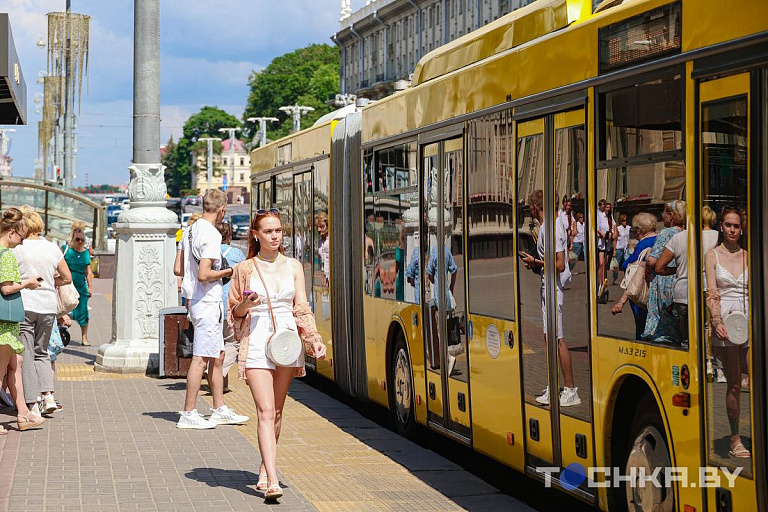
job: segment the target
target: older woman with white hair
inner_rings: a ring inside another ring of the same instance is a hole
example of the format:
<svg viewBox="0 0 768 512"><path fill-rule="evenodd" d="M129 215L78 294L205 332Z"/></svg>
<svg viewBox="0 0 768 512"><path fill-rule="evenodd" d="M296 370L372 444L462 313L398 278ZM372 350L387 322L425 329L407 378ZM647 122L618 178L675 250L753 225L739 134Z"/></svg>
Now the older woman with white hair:
<svg viewBox="0 0 768 512"><path fill-rule="evenodd" d="M22 374L25 401L33 412L49 414L57 410L53 394L54 386L50 357L47 350L52 330L56 328L57 298L56 287L71 283L71 274L60 249L53 243L40 236L44 228L42 218L30 207L23 207L22 212L29 233L23 245L19 245L13 249L19 265L19 269L22 279L40 276L40 286L35 289L25 289L21 291L25 312L25 319L20 326L20 340L25 347ZM38 396L42 398L37 406Z"/></svg>

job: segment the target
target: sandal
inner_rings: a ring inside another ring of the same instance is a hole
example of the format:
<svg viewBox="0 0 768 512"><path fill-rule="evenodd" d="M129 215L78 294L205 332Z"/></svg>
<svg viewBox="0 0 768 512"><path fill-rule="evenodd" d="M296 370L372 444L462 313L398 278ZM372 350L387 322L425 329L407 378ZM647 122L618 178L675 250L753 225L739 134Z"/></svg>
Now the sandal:
<svg viewBox="0 0 768 512"><path fill-rule="evenodd" d="M744 446L741 442L740 442L732 446L729 452L729 456L736 458L751 458L751 454Z"/></svg>
<svg viewBox="0 0 768 512"><path fill-rule="evenodd" d="M264 496L264 500L275 500L282 497L283 493L282 489L279 484L274 484L269 486Z"/></svg>
<svg viewBox="0 0 768 512"><path fill-rule="evenodd" d="M17 417L17 422L18 430L23 431L33 427L39 427L46 419L42 417L35 414L29 413L26 417L20 416Z"/></svg>
<svg viewBox="0 0 768 512"><path fill-rule="evenodd" d="M256 490L262 491L266 491L268 488L268 478L266 473L259 475L258 481L256 486Z"/></svg>
<svg viewBox="0 0 768 512"><path fill-rule="evenodd" d="M1 435L5 435L9 432L1 425L0 426L0 437Z"/></svg>

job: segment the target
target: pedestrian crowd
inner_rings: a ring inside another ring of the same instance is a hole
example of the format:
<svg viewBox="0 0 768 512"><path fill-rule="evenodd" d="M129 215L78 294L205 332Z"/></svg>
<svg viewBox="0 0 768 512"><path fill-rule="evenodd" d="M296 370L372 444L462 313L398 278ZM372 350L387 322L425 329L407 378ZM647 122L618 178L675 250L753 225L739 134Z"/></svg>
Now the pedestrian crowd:
<svg viewBox="0 0 768 512"><path fill-rule="evenodd" d="M191 218L179 237L174 272L179 279L179 288L193 329L192 358L188 372L185 403L176 427L187 429L210 429L222 425L246 424L250 417L237 413L223 402L227 385L226 376L231 366L237 363L239 378L245 379L251 391L258 413L258 441L262 460L257 487L267 501L282 497L276 469L276 448L283 419L283 409L292 378L305 375L304 362L305 354L322 360L326 354L326 348L317 330L307 296L303 267L298 260L285 256L280 212L276 209L256 211L250 223L248 256L231 246L232 228L223 221L227 205L226 195L219 189L207 190L202 202L202 215ZM206 419L195 407L204 374L208 381L213 400L212 414Z"/></svg>
<svg viewBox="0 0 768 512"><path fill-rule="evenodd" d="M0 218L0 331L0 401L17 411L17 429L22 431L41 426L47 417L64 407L55 400L55 360L64 349L64 338L68 342L69 336L66 330L73 320L81 326L83 345L87 345L88 303L91 287L90 244L85 234L85 223L73 222L69 240L62 248L42 236L44 225L42 218L31 206L5 209ZM0 436L8 431L0 425Z"/></svg>

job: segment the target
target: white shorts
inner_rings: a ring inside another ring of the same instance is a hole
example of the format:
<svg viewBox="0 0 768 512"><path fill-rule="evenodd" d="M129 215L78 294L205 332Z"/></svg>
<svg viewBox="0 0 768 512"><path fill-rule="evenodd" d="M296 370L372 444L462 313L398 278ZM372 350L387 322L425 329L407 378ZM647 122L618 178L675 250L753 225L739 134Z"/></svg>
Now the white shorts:
<svg viewBox="0 0 768 512"><path fill-rule="evenodd" d="M564 300L563 290L556 288L557 304L557 316L556 321L557 325L558 339L563 339L563 321L562 308ZM541 301L543 324L543 330L546 337L547 334L548 314L545 297L545 289L543 285L540 290L541 294Z"/></svg>
<svg viewBox="0 0 768 512"><path fill-rule="evenodd" d="M223 305L222 301L214 302L190 301L189 314L191 320L194 328L193 356L210 357L218 358L224 349L223 332Z"/></svg>

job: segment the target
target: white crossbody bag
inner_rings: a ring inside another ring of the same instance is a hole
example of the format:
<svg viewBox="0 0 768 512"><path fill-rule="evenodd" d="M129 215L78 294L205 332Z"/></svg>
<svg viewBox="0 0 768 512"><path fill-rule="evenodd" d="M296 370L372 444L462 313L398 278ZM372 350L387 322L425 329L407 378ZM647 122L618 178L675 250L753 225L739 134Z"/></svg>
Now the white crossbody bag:
<svg viewBox="0 0 768 512"><path fill-rule="evenodd" d="M285 328L277 329L268 289L259 268L258 264L254 262L254 265L267 295L267 301L273 326L273 334L268 338L265 352L268 359L277 366L290 366L297 361L300 356L303 349L302 342L297 332L291 329Z"/></svg>

